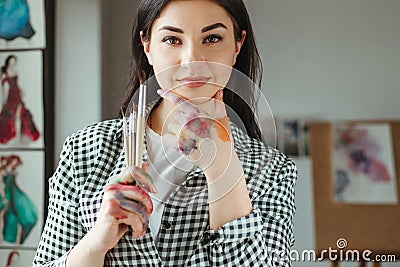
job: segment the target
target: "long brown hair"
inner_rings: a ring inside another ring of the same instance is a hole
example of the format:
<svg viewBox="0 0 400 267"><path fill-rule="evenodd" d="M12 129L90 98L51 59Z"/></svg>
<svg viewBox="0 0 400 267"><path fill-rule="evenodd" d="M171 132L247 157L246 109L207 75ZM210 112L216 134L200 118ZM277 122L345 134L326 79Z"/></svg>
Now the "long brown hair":
<svg viewBox="0 0 400 267"><path fill-rule="evenodd" d="M140 83L137 73L144 72L148 78L154 75L153 67L148 63L147 58L144 52L140 37L140 32L142 31L144 40L149 40L151 28L154 21L159 15L165 6L173 0L140 0L135 21L132 31L132 52L130 76L122 106L127 107L131 98L139 87ZM242 30L246 30L246 37L233 68L241 72L248 77L259 86L261 86L262 70L262 66L256 45L253 31L248 13L242 0L212 0L226 10L233 22L235 38L240 41L242 34ZM232 108L235 113L239 116L245 127L248 135L261 141L261 133L252 110L256 110L254 96L254 86L250 85L248 87L249 93L239 96L230 90L224 90L223 100L226 105Z"/></svg>
<svg viewBox="0 0 400 267"><path fill-rule="evenodd" d="M9 55L6 59L3 66L1 66L0 71L0 75L4 74L3 73L7 75L7 71L9 64L11 60L11 59L15 59L16 61L16 56L14 55Z"/></svg>

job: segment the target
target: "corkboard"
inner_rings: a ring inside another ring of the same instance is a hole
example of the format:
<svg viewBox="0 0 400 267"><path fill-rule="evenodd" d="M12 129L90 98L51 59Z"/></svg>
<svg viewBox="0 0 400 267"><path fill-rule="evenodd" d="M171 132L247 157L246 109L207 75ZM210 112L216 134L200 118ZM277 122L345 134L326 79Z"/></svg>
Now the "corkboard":
<svg viewBox="0 0 400 267"><path fill-rule="evenodd" d="M330 123L320 122L310 124L310 146L311 150L314 200L316 251L319 254L330 247L337 250L336 241L340 238L345 238L348 245L346 249L371 250L375 254L395 254L399 260L400 256L400 205L370 205L348 204L336 202L334 198L332 166L332 140L331 127ZM397 178L397 194L400 199L400 121L373 121L367 122L363 121L362 123L388 123L391 127L394 158Z"/></svg>

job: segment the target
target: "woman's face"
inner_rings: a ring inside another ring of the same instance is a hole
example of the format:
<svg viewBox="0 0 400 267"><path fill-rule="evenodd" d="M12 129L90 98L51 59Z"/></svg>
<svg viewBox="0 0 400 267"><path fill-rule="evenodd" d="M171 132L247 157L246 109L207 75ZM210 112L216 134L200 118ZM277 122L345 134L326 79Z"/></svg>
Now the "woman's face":
<svg viewBox="0 0 400 267"><path fill-rule="evenodd" d="M213 1L205 0L175 0L167 4L153 24L151 30L149 41L142 42L149 62L153 66L159 85L165 90L171 90L189 99L200 97L213 97L217 91L225 86L228 81L231 71L245 37L245 31L242 32L242 38L239 42L235 40L233 22L225 10Z"/></svg>
<svg viewBox="0 0 400 267"><path fill-rule="evenodd" d="M11 57L9 60L8 65L9 68L11 68L15 66L16 64L16 58L15 57Z"/></svg>

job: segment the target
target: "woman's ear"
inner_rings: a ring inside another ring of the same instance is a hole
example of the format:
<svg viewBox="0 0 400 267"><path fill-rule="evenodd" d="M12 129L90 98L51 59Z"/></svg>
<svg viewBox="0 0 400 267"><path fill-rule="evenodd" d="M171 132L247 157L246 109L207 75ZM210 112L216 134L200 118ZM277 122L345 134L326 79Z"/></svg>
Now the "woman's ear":
<svg viewBox="0 0 400 267"><path fill-rule="evenodd" d="M150 43L149 41L144 39L143 35L143 31L140 31L140 36L141 42L143 46L144 52L145 53L147 58L150 65L152 65L152 62L150 50Z"/></svg>
<svg viewBox="0 0 400 267"><path fill-rule="evenodd" d="M235 46L235 52L233 65L234 63L235 65L237 57L240 52L242 46L245 40L246 36L246 31L244 30L242 30L242 35L240 40L238 41L236 41Z"/></svg>

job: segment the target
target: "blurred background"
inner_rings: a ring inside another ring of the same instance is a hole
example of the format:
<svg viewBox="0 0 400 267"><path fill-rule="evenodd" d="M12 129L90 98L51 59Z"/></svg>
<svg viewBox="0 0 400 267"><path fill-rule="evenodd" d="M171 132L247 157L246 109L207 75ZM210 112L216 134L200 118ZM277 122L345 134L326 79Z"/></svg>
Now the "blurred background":
<svg viewBox="0 0 400 267"><path fill-rule="evenodd" d="M400 0L247 0L246 4L250 13L264 68L262 90L267 98L273 113L278 118L289 118L331 120L400 119ZM69 0L56 2L55 69L55 162L57 162L62 145L67 136L89 124L102 120L116 117L129 73L131 28L137 2L133 0ZM299 171L296 193L295 238L295 250L313 249L315 245L313 199L310 157L294 157ZM295 262L292 266L330 266L330 262ZM383 266L400 266L400 262L381 265ZM341 266L358 266L355 262Z"/></svg>

